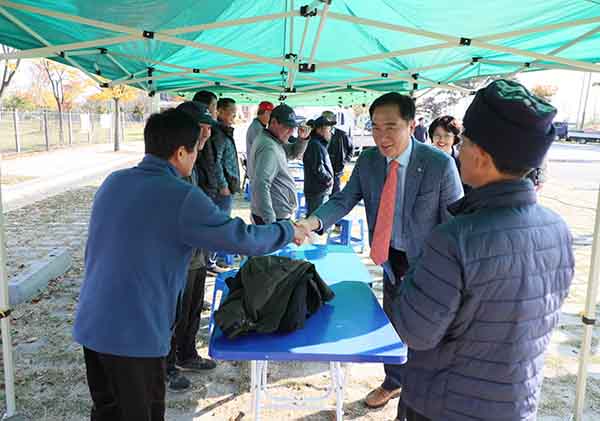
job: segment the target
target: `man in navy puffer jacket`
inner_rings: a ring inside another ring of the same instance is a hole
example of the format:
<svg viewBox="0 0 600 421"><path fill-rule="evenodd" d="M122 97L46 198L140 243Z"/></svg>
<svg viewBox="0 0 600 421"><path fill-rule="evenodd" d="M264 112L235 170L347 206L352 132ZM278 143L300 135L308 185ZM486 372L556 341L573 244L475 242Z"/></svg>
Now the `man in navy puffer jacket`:
<svg viewBox="0 0 600 421"><path fill-rule="evenodd" d="M464 117L464 133L460 156L463 181L475 188L449 208L454 218L434 229L425 244L421 257L395 292L393 322L398 332L410 348L401 405L408 420L534 420L543 379L544 354L553 329L559 320L561 306L568 293L574 270L571 233L560 216L536 203L536 195L532 183L524 178L531 169L539 167L555 136L552 120L557 112L550 104L534 96L515 81L498 80L478 92Z"/></svg>

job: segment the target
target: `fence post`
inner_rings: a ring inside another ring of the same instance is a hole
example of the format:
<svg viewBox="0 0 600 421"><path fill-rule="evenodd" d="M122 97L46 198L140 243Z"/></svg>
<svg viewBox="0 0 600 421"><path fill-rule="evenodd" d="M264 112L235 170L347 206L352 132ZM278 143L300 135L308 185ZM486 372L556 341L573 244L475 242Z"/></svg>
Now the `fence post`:
<svg viewBox="0 0 600 421"><path fill-rule="evenodd" d="M88 141L89 145L90 144L92 143L93 119L93 115L92 113L88 113L89 117L89 129L87 133Z"/></svg>
<svg viewBox="0 0 600 421"><path fill-rule="evenodd" d="M118 102L116 105L115 103L114 120L114 151L116 152L120 150L120 128L119 130L120 122L120 116Z"/></svg>
<svg viewBox="0 0 600 421"><path fill-rule="evenodd" d="M120 127L121 144L125 142L125 136L124 132L125 124L125 113L122 109L120 115L121 116Z"/></svg>
<svg viewBox="0 0 600 421"><path fill-rule="evenodd" d="M69 145L71 145L73 144L72 133L72 113L70 109L68 112L67 118L68 116L68 139Z"/></svg>
<svg viewBox="0 0 600 421"><path fill-rule="evenodd" d="M16 153L20 153L21 151L21 146L19 128L19 117L17 109L13 109L13 119L14 131L16 147Z"/></svg>
<svg viewBox="0 0 600 421"><path fill-rule="evenodd" d="M49 151L50 147L48 130L47 111L48 110L43 110L43 120L44 136L45 140L46 150Z"/></svg>

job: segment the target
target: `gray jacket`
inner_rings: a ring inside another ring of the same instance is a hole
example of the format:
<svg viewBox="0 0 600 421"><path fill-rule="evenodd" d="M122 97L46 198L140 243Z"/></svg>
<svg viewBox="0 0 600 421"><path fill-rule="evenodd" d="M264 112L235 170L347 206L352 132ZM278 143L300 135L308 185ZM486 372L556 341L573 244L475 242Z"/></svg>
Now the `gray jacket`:
<svg viewBox="0 0 600 421"><path fill-rule="evenodd" d="M436 225L447 221L450 217L446 207L460 198L464 194L456 166L450 156L430 146L421 143L413 139L413 148L407 170L403 201L403 217L402 226L408 242L406 251L409 262L419 256L424 240ZM387 167L386 158L375 148L362 152L349 180L344 189L333 196L314 213L322 222L325 230L352 210L360 201L364 199L370 241L372 240L381 196L386 177Z"/></svg>
<svg viewBox="0 0 600 421"><path fill-rule="evenodd" d="M307 146L308 141L298 141L292 144L283 144L266 128L258 136L254 141L251 153L252 169L250 173L251 187L251 212L263 219L265 223L272 223L279 219L288 219L292 217L297 207L297 196L295 182L289 171L287 160L301 158Z"/></svg>
<svg viewBox="0 0 600 421"><path fill-rule="evenodd" d="M250 125L247 130L246 135L246 143L247 171L249 176L252 165L251 156L252 147L253 143L256 138L264 128L262 122L257 118L255 118Z"/></svg>
<svg viewBox="0 0 600 421"><path fill-rule="evenodd" d="M410 407L432 420L535 420L538 399L543 378L544 353L550 340L552 330L558 322L562 303L567 295L574 271L571 235L565 223L557 214L536 204L536 194L530 181L521 180L491 184L474 190L450 208L455 217L447 223L436 227L425 243L422 257L410 271L394 295L391 319L400 336L409 346L408 362L404 370L403 398Z"/></svg>

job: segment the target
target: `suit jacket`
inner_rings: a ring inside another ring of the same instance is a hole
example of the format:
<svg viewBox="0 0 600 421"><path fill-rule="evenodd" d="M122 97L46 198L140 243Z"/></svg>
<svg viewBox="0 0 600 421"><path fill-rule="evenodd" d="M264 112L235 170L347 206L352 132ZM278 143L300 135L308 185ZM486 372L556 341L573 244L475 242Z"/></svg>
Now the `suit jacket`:
<svg viewBox="0 0 600 421"><path fill-rule="evenodd" d="M406 174L404 197L396 200L403 200L403 217L402 226L406 241L406 254L410 262L419 256L425 239L436 225L447 221L450 217L447 207L464 195L459 174L453 159L449 155L412 138L413 148ZM349 180L344 189L334 195L314 213L319 218L325 230L350 212L360 201L364 199L370 244L372 240L381 196L387 172L387 160L375 147L362 152Z"/></svg>

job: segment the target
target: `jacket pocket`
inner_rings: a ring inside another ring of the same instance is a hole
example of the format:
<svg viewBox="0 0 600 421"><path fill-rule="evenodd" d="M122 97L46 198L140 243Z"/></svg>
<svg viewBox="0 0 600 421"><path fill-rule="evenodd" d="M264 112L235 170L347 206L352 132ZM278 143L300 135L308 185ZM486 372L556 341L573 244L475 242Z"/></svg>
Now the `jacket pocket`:
<svg viewBox="0 0 600 421"><path fill-rule="evenodd" d="M413 209L413 213L419 221L428 221L433 219L439 206L439 199L435 191L424 193L416 196Z"/></svg>

